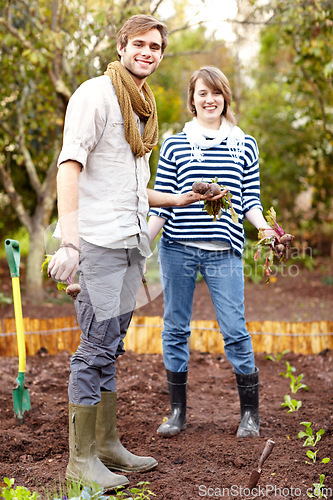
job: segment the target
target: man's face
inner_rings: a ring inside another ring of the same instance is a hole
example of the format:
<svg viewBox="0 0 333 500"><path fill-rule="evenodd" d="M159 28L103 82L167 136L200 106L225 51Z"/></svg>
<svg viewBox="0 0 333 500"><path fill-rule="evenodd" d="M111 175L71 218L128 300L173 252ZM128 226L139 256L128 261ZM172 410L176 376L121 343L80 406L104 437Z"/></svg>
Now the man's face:
<svg viewBox="0 0 333 500"><path fill-rule="evenodd" d="M119 55L121 56L121 62L131 75L138 87L141 88L146 78L156 70L163 56L162 53L162 40L160 32L156 29L153 29L145 33L140 34L129 39L126 47L122 47L119 43L117 47Z"/></svg>

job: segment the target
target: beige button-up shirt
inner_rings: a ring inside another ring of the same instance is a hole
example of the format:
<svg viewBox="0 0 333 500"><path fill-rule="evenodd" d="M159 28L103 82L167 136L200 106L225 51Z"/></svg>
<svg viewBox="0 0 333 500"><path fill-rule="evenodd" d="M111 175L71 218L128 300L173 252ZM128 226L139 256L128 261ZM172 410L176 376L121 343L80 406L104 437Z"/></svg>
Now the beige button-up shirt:
<svg viewBox="0 0 333 500"><path fill-rule="evenodd" d="M62 149L58 161L58 165L68 160L75 160L83 166L79 178L79 235L85 240L96 245L113 248L139 246L142 254L146 256L150 255L147 216L149 208L146 188L150 177L149 154L139 159L134 155L124 135L124 122L116 94L110 79L107 74L84 82L74 93L70 99L66 114ZM138 127L142 128L139 117L134 114Z"/></svg>

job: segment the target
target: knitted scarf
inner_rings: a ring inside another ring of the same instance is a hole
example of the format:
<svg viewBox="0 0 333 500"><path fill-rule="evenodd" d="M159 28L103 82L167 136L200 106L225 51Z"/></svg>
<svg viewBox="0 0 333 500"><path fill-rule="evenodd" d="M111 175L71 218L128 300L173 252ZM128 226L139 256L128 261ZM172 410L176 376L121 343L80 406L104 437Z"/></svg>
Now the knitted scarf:
<svg viewBox="0 0 333 500"><path fill-rule="evenodd" d="M125 137L130 146L132 151L137 157L141 157L152 150L157 143L158 139L158 126L156 105L154 96L148 84L145 82L142 87L142 95L139 90L130 74L119 61L115 61L108 64L107 69L104 74L109 75L116 93L124 121L124 127ZM146 121L142 137L133 115L133 111L142 119Z"/></svg>

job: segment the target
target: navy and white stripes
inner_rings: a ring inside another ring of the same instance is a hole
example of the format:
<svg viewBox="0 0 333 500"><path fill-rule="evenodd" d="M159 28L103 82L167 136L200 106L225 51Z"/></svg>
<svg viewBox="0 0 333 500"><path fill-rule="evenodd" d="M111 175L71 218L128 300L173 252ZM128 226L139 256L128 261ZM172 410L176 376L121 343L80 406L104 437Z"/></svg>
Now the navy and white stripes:
<svg viewBox="0 0 333 500"><path fill-rule="evenodd" d="M178 193L183 193L191 190L192 182L199 181L209 182L217 177L217 182L229 188L232 195L232 204L238 215L239 222L235 224L228 213L224 211L221 218L213 222L213 217L208 215L203 209L203 200L186 207L156 208L150 210L150 215L157 215L167 219L164 228L164 237L177 241L226 241L241 256L244 243L243 220L245 213L252 208L258 208L262 210L260 199L260 186L258 156L258 150L255 138L245 134L244 148L237 159L227 146L226 140L219 145L210 149L202 149L202 160L195 159L192 154L190 145L184 132L182 132L166 139L162 145L154 189L165 192Z"/></svg>

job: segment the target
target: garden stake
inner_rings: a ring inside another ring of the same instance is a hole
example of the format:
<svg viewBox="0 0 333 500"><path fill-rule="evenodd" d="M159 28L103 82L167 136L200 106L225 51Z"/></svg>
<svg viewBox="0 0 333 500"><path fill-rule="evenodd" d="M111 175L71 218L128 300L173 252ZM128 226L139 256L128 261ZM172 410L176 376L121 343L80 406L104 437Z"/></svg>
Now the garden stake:
<svg viewBox="0 0 333 500"><path fill-rule="evenodd" d="M252 471L248 486L248 487L251 491L258 483L262 472L262 467L264 463L271 453L275 444L276 443L272 440L270 439L266 441L265 447L259 460L258 469L255 469Z"/></svg>
<svg viewBox="0 0 333 500"><path fill-rule="evenodd" d="M5 241L5 249L12 280L15 320L16 325L19 366L18 376L16 379L17 387L13 391L13 398L14 410L19 423L22 423L23 413L30 410L30 401L28 389L25 386L26 356L24 333L23 324L21 298L19 278L20 252L19 242L15 240L7 239Z"/></svg>

